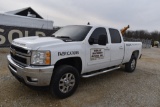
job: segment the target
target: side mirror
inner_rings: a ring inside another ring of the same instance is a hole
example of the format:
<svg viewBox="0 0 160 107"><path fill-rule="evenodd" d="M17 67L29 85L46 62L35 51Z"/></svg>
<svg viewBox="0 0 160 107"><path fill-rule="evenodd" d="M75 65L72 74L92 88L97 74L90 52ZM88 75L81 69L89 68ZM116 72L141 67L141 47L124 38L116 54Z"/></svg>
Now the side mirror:
<svg viewBox="0 0 160 107"><path fill-rule="evenodd" d="M106 45L107 40L106 42L107 39L107 36L105 35L100 35L98 39L98 44L101 45Z"/></svg>
<svg viewBox="0 0 160 107"><path fill-rule="evenodd" d="M90 46L91 45L95 44L95 39L94 38L90 38L89 41Z"/></svg>

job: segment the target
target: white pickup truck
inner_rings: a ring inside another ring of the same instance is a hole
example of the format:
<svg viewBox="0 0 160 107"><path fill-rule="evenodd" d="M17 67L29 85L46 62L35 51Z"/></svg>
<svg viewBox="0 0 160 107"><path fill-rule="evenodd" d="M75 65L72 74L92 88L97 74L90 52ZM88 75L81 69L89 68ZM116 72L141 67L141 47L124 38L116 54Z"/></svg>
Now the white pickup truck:
<svg viewBox="0 0 160 107"><path fill-rule="evenodd" d="M49 86L52 94L57 96L60 98L64 98L68 97L74 93L78 86L80 77L85 78L108 72L114 70L119 69L122 64L125 64L125 68L127 72L131 72L135 71L137 59L139 59L141 55L142 43L140 42L124 42L120 30L112 28L100 26L76 25L71 25L62 28L54 33L53 37L39 37L37 36L20 38L13 40L10 49L10 53L7 57L9 63L8 66L12 74L19 80L27 85L36 86Z"/></svg>

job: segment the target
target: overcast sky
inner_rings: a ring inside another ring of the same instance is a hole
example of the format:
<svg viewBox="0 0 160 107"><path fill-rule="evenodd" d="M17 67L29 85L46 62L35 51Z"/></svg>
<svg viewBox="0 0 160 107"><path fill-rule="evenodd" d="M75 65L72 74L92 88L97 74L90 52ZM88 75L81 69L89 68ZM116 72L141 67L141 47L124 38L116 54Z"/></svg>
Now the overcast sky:
<svg viewBox="0 0 160 107"><path fill-rule="evenodd" d="M87 24L87 22L89 22L94 25L101 25L119 28L119 29L129 24L131 26L130 30L145 30L152 31L156 30L159 31L160 29L160 0L2 0L0 4L0 12L5 12L9 11L23 8L27 7L31 7L44 18L49 20L53 20L55 26L60 26L78 24Z"/></svg>

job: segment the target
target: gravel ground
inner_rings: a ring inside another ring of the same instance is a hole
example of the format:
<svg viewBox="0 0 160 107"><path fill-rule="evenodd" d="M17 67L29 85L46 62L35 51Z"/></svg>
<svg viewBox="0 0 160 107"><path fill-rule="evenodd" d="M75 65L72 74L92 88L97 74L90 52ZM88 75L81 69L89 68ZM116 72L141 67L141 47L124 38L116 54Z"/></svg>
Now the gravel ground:
<svg viewBox="0 0 160 107"><path fill-rule="evenodd" d="M118 70L113 71L105 74L90 78L85 79L81 79L80 85L74 95L66 99L57 99L56 97L52 97L47 90L42 91L33 90L20 83L12 76L7 67L7 61L6 56L9 52L8 49L0 49L0 107L22 107L20 106L27 107L29 106L40 107L48 106L53 107L89 107L87 106L96 107L152 107L160 107L160 53L160 49L154 48L149 49L143 49L143 56L139 61L138 59L137 68L134 73L128 73L124 72L124 67Z"/></svg>

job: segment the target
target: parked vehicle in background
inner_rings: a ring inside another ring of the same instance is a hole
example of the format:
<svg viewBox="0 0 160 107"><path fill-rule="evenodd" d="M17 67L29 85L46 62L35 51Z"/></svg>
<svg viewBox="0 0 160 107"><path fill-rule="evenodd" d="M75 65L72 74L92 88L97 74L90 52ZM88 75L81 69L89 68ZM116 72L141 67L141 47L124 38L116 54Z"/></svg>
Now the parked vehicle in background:
<svg viewBox="0 0 160 107"><path fill-rule="evenodd" d="M153 48L155 46L158 48L160 44L159 45L159 41L154 41L153 46L152 44Z"/></svg>

